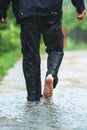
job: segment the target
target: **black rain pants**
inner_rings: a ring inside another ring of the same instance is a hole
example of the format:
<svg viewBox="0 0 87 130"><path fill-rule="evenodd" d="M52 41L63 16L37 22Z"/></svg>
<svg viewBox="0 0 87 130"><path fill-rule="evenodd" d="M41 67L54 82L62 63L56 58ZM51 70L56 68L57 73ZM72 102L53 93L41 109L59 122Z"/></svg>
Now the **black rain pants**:
<svg viewBox="0 0 87 130"><path fill-rule="evenodd" d="M41 96L41 72L40 65L41 61L40 56L40 40L41 34L43 35L43 39L46 47L46 52L48 53L47 66L47 70L46 77L48 74L52 74L54 78L54 88L55 88L58 81L57 72L58 74L59 67L61 63L63 56L63 35L61 31L61 20L57 15L53 15L51 16L43 16L45 17L39 16L29 16L29 17L22 20L20 24L21 26L21 39L23 58L23 70L26 83L27 93L27 97L28 101L39 101Z"/></svg>

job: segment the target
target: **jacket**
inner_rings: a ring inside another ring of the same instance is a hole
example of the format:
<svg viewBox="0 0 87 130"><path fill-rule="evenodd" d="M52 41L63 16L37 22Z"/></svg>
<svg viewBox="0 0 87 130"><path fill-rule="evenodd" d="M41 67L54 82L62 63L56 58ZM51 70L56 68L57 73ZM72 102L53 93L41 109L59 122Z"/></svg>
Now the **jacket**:
<svg viewBox="0 0 87 130"><path fill-rule="evenodd" d="M62 6L63 0L0 0L0 18L6 18L7 14L7 10L11 1L12 5L13 11L17 21L21 21L20 20L29 16L43 16L55 14L58 14L59 17L62 17ZM79 12L85 9L84 0L71 0L72 4L76 7L77 12Z"/></svg>

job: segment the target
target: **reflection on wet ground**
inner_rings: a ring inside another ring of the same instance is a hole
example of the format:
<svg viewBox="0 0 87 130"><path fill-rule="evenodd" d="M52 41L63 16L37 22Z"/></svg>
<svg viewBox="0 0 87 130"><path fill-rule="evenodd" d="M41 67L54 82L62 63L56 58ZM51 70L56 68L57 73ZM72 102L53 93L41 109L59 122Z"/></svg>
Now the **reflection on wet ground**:
<svg viewBox="0 0 87 130"><path fill-rule="evenodd" d="M0 126L1 130L21 130L19 129L28 130L26 129L34 130L32 129L41 130L71 130L75 129L77 130L81 129L86 130L87 126L87 92L84 90L78 89L72 89L66 88L68 89L61 88L56 92L55 92L53 100L54 102L54 104L45 104L43 99L38 103L31 103L31 104L26 102L26 92L20 92L12 94L1 94L0 97Z"/></svg>
<svg viewBox="0 0 87 130"><path fill-rule="evenodd" d="M83 65L84 67L82 69L82 62L81 62L83 59L82 54L84 58L85 54L87 57L87 53L81 53L76 52L73 54L73 52L69 53L71 52L65 54L65 58L60 69L59 75L60 79L59 85L58 85L54 91L53 102L52 104L46 104L42 98L40 102L34 103L36 102L31 103L27 102L26 99L26 92L24 84L24 80L22 83L22 78L17 79L17 83L14 79L15 76L10 78L9 76L6 77L5 78L3 82L3 86L1 83L0 92L0 130L87 130L87 85L86 81L87 77L87 70L86 65L87 67L87 61L83 61ZM42 56L43 61L42 62L42 70L46 70L46 60L45 62L46 57ZM5 84L8 79L16 82L14 86L10 81L9 86ZM17 68L17 66L20 66L20 61L15 68L11 70L9 75ZM42 72L42 81L44 80L43 78L46 72ZM71 60L72 55L75 55L77 56L75 58ZM16 74L16 76L18 72L20 78L20 70L18 67L19 72L17 70ZM79 59L78 59L80 55L81 54L81 60ZM10 87L9 88L9 89L6 88ZM7 89L7 94L6 92Z"/></svg>

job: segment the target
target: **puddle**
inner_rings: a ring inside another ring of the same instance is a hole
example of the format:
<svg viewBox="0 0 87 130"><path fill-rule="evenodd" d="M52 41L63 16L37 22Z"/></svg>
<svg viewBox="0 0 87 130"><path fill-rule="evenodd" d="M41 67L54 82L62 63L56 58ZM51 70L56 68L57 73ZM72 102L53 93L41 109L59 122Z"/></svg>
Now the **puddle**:
<svg viewBox="0 0 87 130"><path fill-rule="evenodd" d="M5 130L8 128L10 129L8 130L14 130L12 129L19 130L25 128L27 128L23 130L27 130L28 127L29 129L30 130L34 129L39 130L71 130L81 128L87 128L87 95L86 91L79 88L80 89L64 88L59 88L55 90L53 100L54 103L52 104L45 104L43 99L38 103L27 103L26 98L26 92L21 92L10 94L0 94L0 129L3 130L2 128L5 127Z"/></svg>

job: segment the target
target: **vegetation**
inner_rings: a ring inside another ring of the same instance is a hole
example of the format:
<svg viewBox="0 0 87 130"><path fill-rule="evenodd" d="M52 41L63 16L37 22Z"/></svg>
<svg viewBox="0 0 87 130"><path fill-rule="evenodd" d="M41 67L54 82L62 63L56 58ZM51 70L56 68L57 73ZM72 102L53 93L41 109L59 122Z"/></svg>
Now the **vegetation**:
<svg viewBox="0 0 87 130"><path fill-rule="evenodd" d="M20 37L20 32L19 25L17 25L12 12L11 7L8 12L8 23L6 24L1 24L0 22L0 81L6 73L9 68L13 66L16 61L21 57L21 47L20 40L19 35Z"/></svg>
<svg viewBox="0 0 87 130"><path fill-rule="evenodd" d="M78 21L76 17L76 12L75 8L71 9L71 7L65 7L63 10L63 25L66 29L67 37L67 47L64 49L69 50L83 49L87 49L87 21L86 23L87 19L87 15L83 21Z"/></svg>
<svg viewBox="0 0 87 130"><path fill-rule="evenodd" d="M72 10L70 7L65 8L67 7L65 7L63 10L63 25L66 26L66 27L69 32L74 28L76 28L82 30L86 30L87 32L87 21L86 23L87 19L87 15L83 21L78 21L76 17L76 13L77 13L74 7Z"/></svg>
<svg viewBox="0 0 87 130"><path fill-rule="evenodd" d="M3 77L6 73L9 68L13 66L16 61L21 57L21 53L20 52L19 54L20 50L19 48L15 49L14 51L10 51L6 53L4 53L4 54L0 56L0 79L1 81Z"/></svg>
<svg viewBox="0 0 87 130"><path fill-rule="evenodd" d="M82 50L83 48L83 50L87 49L87 44L83 42L81 42L78 44L76 44L69 36L67 39L67 44L65 50L69 51L76 50Z"/></svg>

